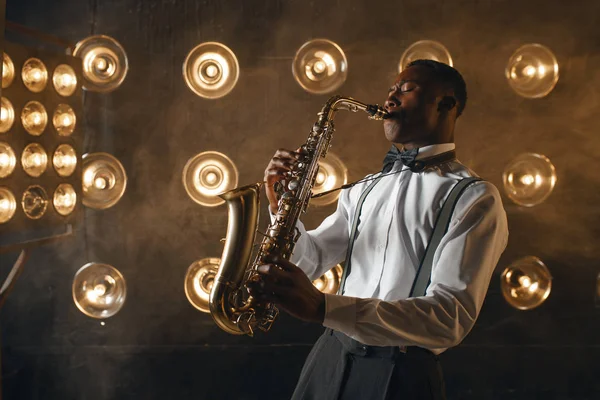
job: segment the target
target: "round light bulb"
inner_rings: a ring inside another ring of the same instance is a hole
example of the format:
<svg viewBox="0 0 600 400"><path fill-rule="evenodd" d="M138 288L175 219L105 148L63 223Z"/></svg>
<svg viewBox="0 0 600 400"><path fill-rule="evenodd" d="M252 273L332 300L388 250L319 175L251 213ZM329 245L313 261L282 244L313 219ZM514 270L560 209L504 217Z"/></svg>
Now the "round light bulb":
<svg viewBox="0 0 600 400"><path fill-rule="evenodd" d="M530 174L526 174L521 177L521 182L525 185L530 185L534 183L535 182L535 178L531 175Z"/></svg>
<svg viewBox="0 0 600 400"><path fill-rule="evenodd" d="M316 179L316 183L319 184L319 185L324 183L326 179L325 174L321 172L318 172L317 175Z"/></svg>
<svg viewBox="0 0 600 400"><path fill-rule="evenodd" d="M4 122L7 120L8 116L8 111L5 107L1 107L0 114L0 119L3 123Z"/></svg>
<svg viewBox="0 0 600 400"><path fill-rule="evenodd" d="M214 65L210 64L212 65L207 66L206 69L206 75L211 78L214 78L218 73L218 68Z"/></svg>
<svg viewBox="0 0 600 400"><path fill-rule="evenodd" d="M214 172L210 172L206 175L206 179L205 177L207 183L212 185L213 184L217 182L217 176Z"/></svg>
<svg viewBox="0 0 600 400"><path fill-rule="evenodd" d="M67 114L65 114L61 117L62 121L62 126L64 127L68 127L70 124L71 126L72 121L71 117Z"/></svg>
<svg viewBox="0 0 600 400"><path fill-rule="evenodd" d="M108 64L106 60L102 57L97 57L94 63L95 67L95 68L101 71L106 71L108 66Z"/></svg>
<svg viewBox="0 0 600 400"><path fill-rule="evenodd" d="M106 188L108 183L107 183L106 179L105 179L101 177L97 177L94 181L94 185L97 189L102 190Z"/></svg>
<svg viewBox="0 0 600 400"><path fill-rule="evenodd" d="M0 211L4 212L5 211L9 210L10 206L10 201L7 199L0 199Z"/></svg>
<svg viewBox="0 0 600 400"><path fill-rule="evenodd" d="M324 61L321 60L316 62L315 63L313 67L313 68L316 73L319 74L325 71L326 69L326 65Z"/></svg>
<svg viewBox="0 0 600 400"><path fill-rule="evenodd" d="M30 71L30 73L31 79L36 82L38 82L42 79L43 75L41 70L37 68L35 68Z"/></svg>
<svg viewBox="0 0 600 400"><path fill-rule="evenodd" d="M10 165L10 158L8 154L2 153L0 155L0 168L6 167Z"/></svg>
<svg viewBox="0 0 600 400"><path fill-rule="evenodd" d="M531 65L527 65L524 69L523 71L524 75L531 77L533 77L536 73L536 69L535 67Z"/></svg>

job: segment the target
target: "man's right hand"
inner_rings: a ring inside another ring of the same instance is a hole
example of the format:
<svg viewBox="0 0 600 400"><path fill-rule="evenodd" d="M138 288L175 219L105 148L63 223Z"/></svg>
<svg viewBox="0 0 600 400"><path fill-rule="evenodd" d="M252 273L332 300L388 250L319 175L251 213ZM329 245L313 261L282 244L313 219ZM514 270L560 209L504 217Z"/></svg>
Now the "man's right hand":
<svg viewBox="0 0 600 400"><path fill-rule="evenodd" d="M280 181L286 178L286 173L292 170L301 155L298 151L294 151L283 149L278 149L266 167L264 177L266 194L269 202L269 208L274 215L278 209L278 199L274 187L275 183Z"/></svg>

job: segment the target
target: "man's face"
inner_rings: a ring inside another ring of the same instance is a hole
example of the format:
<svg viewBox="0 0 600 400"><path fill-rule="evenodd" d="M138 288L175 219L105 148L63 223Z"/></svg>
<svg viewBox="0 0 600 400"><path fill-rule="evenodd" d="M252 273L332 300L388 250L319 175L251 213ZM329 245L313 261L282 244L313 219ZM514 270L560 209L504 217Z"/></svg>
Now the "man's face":
<svg viewBox="0 0 600 400"><path fill-rule="evenodd" d="M439 114L438 109L438 103L442 96L441 86L435 79L434 72L425 66L413 66L403 70L389 90L388 96L383 107L392 115L384 121L384 129L386 137L392 143L423 145L427 143L437 127Z"/></svg>

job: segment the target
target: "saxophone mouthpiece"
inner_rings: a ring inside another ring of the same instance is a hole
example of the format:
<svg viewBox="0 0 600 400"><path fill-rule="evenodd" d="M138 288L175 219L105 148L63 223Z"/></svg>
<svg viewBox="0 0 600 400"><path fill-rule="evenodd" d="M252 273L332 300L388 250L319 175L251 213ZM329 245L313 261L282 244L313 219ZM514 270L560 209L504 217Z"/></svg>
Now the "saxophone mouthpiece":
<svg viewBox="0 0 600 400"><path fill-rule="evenodd" d="M382 107L378 105L368 105L366 109L366 111L370 116L371 119L378 120L382 120L390 117L390 114Z"/></svg>

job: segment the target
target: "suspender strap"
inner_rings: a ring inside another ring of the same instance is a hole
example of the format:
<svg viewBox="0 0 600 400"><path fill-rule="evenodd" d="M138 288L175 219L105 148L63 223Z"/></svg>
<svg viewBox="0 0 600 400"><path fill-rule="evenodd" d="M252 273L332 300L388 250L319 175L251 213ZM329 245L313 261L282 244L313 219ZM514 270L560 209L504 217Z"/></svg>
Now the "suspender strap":
<svg viewBox="0 0 600 400"><path fill-rule="evenodd" d="M459 198L467 187L473 183L482 179L478 178L464 178L455 185L445 201L443 206L436 220L433 231L426 249L425 254L422 260L416 275L411 292L409 297L415 297L424 296L429 285L430 281L434 255L443 237L446 233L450 224L452 215Z"/></svg>
<svg viewBox="0 0 600 400"><path fill-rule="evenodd" d="M350 261L353 247L357 232L357 228L360 221L360 215L364 201L369 193L374 187L381 179L384 175L380 175L365 189L359 198L357 205L355 214L353 220L347 252L346 257L344 264L344 270L341 279L341 283L337 294L343 294L347 277L350 271L351 264Z"/></svg>

